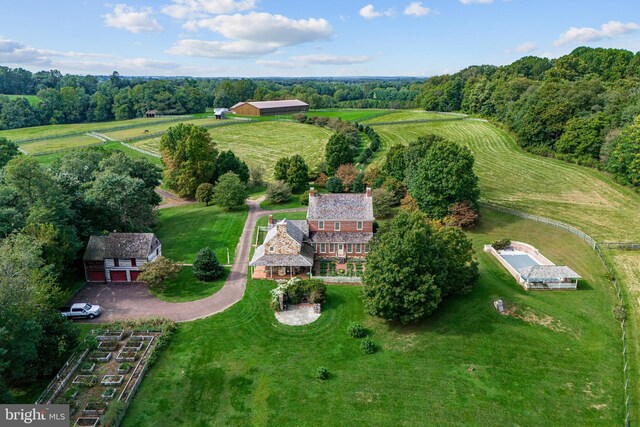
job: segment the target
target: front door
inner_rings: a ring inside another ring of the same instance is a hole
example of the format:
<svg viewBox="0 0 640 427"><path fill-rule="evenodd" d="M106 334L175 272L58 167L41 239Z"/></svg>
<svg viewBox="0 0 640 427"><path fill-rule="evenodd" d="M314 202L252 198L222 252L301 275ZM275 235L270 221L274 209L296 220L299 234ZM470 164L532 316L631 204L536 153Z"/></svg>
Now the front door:
<svg viewBox="0 0 640 427"><path fill-rule="evenodd" d="M338 257L343 257L344 255L344 245L342 244L338 244Z"/></svg>

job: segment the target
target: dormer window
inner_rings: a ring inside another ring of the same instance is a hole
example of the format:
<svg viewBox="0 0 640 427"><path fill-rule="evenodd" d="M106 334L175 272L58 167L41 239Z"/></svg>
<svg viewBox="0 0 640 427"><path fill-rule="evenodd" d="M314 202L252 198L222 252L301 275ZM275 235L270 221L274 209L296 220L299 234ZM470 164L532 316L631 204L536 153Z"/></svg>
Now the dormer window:
<svg viewBox="0 0 640 427"><path fill-rule="evenodd" d="M324 221L318 221L318 229L320 230L324 230Z"/></svg>
<svg viewBox="0 0 640 427"><path fill-rule="evenodd" d="M334 225L334 231L340 231L340 222L335 222Z"/></svg>

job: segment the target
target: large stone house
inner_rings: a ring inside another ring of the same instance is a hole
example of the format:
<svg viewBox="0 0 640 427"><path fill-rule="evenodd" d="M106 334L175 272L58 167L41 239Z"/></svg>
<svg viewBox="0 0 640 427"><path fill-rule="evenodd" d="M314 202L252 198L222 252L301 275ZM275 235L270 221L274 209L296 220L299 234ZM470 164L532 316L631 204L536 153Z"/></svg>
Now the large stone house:
<svg viewBox="0 0 640 427"><path fill-rule="evenodd" d="M131 282L136 281L140 272L140 267L146 263L152 261L162 254L161 243L153 233L111 233L105 236L91 236L83 258L86 280L90 282Z"/></svg>
<svg viewBox="0 0 640 427"><path fill-rule="evenodd" d="M283 277L311 273L315 263L322 259L329 259L341 264L355 258L366 258L369 242L373 235L373 224L374 220L372 194L369 187L364 194L317 194L311 187L306 220L284 220L274 223L273 218L269 217L268 231L264 241L256 250L250 264L254 269L254 277Z"/></svg>

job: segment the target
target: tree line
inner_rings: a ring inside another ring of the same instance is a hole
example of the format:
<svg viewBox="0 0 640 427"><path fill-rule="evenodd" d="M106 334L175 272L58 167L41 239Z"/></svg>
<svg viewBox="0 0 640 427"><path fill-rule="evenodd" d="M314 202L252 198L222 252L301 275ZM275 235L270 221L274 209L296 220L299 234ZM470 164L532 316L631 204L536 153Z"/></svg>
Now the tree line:
<svg viewBox="0 0 640 427"><path fill-rule="evenodd" d="M0 67L0 129L9 129L42 125L120 120L142 117L147 110L157 110L163 114L189 114L205 112L207 107L230 107L238 102L250 100L270 100L298 98L310 104L311 108L354 107L406 108L415 106L414 100L419 92L419 80L410 78L404 79L240 79L171 78L159 79L122 77L116 71L109 76L92 76L62 75L58 70L33 72L18 68ZM41 101L33 106L24 98L10 99L3 95L38 95Z"/></svg>
<svg viewBox="0 0 640 427"><path fill-rule="evenodd" d="M426 80L415 102L427 110L459 111L499 121L514 132L521 147L531 152L604 169L612 173L620 182L640 186L640 145L637 138L638 126L637 118L640 113L640 54L621 49L579 47L567 55L554 60L532 56L524 57L507 66L498 67L489 65L471 66L455 74L438 76Z"/></svg>

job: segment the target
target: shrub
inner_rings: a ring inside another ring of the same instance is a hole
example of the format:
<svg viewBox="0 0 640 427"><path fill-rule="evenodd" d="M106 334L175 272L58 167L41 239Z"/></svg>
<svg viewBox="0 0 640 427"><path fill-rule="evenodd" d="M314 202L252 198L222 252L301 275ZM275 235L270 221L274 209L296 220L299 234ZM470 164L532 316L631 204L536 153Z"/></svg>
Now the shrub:
<svg viewBox="0 0 640 427"><path fill-rule="evenodd" d="M214 193L214 186L210 183L201 183L197 188L195 196L197 201L201 203L205 203L205 206L207 206L213 201Z"/></svg>
<svg viewBox="0 0 640 427"><path fill-rule="evenodd" d="M343 184L339 177L334 176L330 178L329 178L326 184L326 189L332 193L341 193L343 190Z"/></svg>
<svg viewBox="0 0 640 427"><path fill-rule="evenodd" d="M284 181L276 180L276 181L269 183L267 189L267 201L274 203L282 203L288 201L291 197L291 189L289 185Z"/></svg>
<svg viewBox="0 0 640 427"><path fill-rule="evenodd" d="M151 288L158 289L162 288L166 280L174 280L178 276L182 269L182 266L169 259L159 255L154 261L144 264L141 268L141 272L138 277L138 281L144 282Z"/></svg>
<svg viewBox="0 0 640 427"><path fill-rule="evenodd" d="M495 241L490 245L496 250L502 250L506 249L511 245L511 241L508 239L502 239L500 240Z"/></svg>
<svg viewBox="0 0 640 427"><path fill-rule="evenodd" d="M351 322L347 328L347 333L350 337L355 338L362 338L366 336L366 330L360 322Z"/></svg>
<svg viewBox="0 0 640 427"><path fill-rule="evenodd" d="M329 178L328 177L325 172L320 172L320 173L315 181L315 183L319 186L325 186Z"/></svg>
<svg viewBox="0 0 640 427"><path fill-rule="evenodd" d="M372 354L376 352L377 351L377 347L374 342L370 339L369 338L365 338L361 343L361 350L366 354Z"/></svg>
<svg viewBox="0 0 640 427"><path fill-rule="evenodd" d="M302 113L297 113L292 115L292 119L300 123L306 123L308 118L306 114Z"/></svg>
<svg viewBox="0 0 640 427"><path fill-rule="evenodd" d="M321 380L327 380L329 376L329 372L327 368L322 366L316 370L316 379Z"/></svg>
<svg viewBox="0 0 640 427"><path fill-rule="evenodd" d="M309 191L305 191L304 193L300 195L300 201L301 205L306 206L308 205L309 201Z"/></svg>
<svg viewBox="0 0 640 427"><path fill-rule="evenodd" d="M339 167L336 173L336 177L340 179L342 186L346 192L350 192L356 179L359 175L359 171L351 164L344 164Z"/></svg>
<svg viewBox="0 0 640 427"><path fill-rule="evenodd" d="M479 214L473 207L470 201L465 201L463 202L455 203L449 206L448 211L448 215L444 219L445 224L464 229L468 229L474 227L477 223Z"/></svg>
<svg viewBox="0 0 640 427"><path fill-rule="evenodd" d="M319 304L324 303L325 299L326 285L322 280L316 279L307 279L302 282L304 287L304 292L307 296L310 303L315 304Z"/></svg>
<svg viewBox="0 0 640 427"><path fill-rule="evenodd" d="M200 250L197 255L193 265L193 274L197 279L208 282L220 278L224 273L224 267L219 262L213 251L208 247L207 247Z"/></svg>

